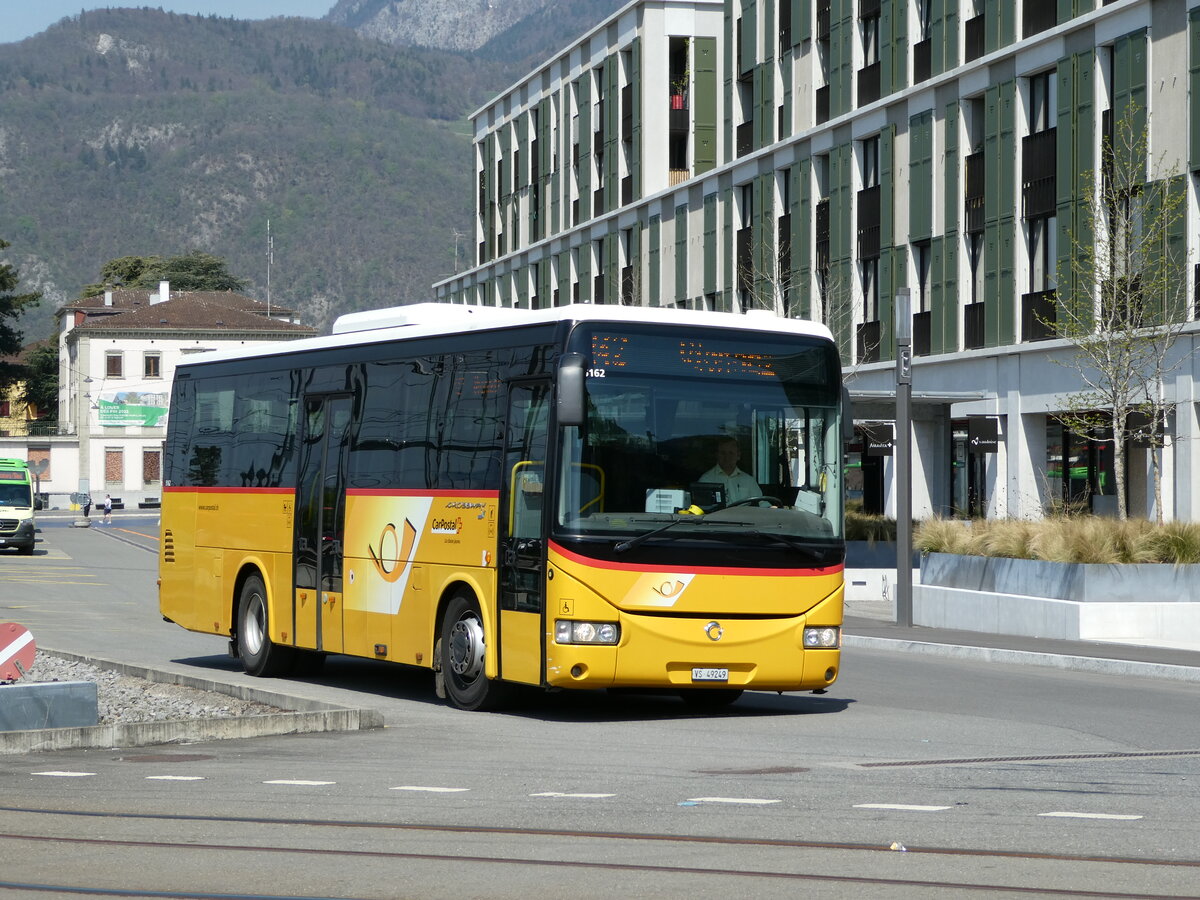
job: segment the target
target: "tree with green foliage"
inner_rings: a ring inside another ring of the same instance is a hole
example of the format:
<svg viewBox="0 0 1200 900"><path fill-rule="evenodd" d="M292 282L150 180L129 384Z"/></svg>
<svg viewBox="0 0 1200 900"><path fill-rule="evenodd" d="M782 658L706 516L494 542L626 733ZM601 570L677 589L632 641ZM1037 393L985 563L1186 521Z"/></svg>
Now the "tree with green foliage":
<svg viewBox="0 0 1200 900"><path fill-rule="evenodd" d="M41 298L41 292L35 291L21 294L15 293L21 280L18 271L8 263L0 263L0 357L16 355L22 348L22 334L10 320L16 319L26 308L37 304ZM16 364L0 362L0 388L5 388L22 377L22 368ZM7 242L0 239L0 253L11 245Z"/></svg>
<svg viewBox="0 0 1200 900"><path fill-rule="evenodd" d="M31 347L26 356L24 362L24 387L21 398L24 403L31 405L37 409L39 419L57 419L57 412L59 377L58 343L52 338Z"/></svg>
<svg viewBox="0 0 1200 900"><path fill-rule="evenodd" d="M110 260L101 267L99 282L86 285L81 290L80 299L93 296L115 287L130 289L153 289L162 281L168 281L172 289L184 291L239 291L244 289L248 282L231 274L224 259L205 252L195 251L166 258L159 256L125 256Z"/></svg>
<svg viewBox="0 0 1200 900"><path fill-rule="evenodd" d="M1070 256L1059 272L1055 318L1043 323L1074 344L1075 357L1061 362L1079 374L1084 389L1061 398L1065 412L1058 417L1074 432L1113 442L1117 518L1127 518L1125 489L1126 441L1135 440L1150 448L1158 521L1163 519L1160 451L1166 439L1166 426L1173 402L1167 388L1170 374L1185 361L1171 350L1187 322L1186 240L1184 234L1186 195L1183 174L1163 173L1167 166L1149 159L1149 128L1144 110L1131 103L1102 141L1102 167L1084 174L1081 228L1070 230Z"/></svg>

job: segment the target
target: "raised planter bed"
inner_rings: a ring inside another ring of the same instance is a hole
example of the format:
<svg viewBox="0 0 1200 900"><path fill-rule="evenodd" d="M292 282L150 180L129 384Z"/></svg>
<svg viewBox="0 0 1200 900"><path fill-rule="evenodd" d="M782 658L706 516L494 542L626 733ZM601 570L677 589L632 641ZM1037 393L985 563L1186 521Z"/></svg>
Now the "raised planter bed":
<svg viewBox="0 0 1200 900"><path fill-rule="evenodd" d="M1145 643L1172 643L1200 640L1200 566L1077 564L932 553L922 558L920 583L913 588L913 620L917 625L1039 637Z"/></svg>

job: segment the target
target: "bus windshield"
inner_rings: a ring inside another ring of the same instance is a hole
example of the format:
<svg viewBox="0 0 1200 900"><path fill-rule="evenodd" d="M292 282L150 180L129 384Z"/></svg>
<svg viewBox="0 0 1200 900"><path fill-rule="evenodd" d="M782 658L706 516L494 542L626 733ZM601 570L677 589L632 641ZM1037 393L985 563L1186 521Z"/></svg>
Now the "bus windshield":
<svg viewBox="0 0 1200 900"><path fill-rule="evenodd" d="M27 483L8 483L0 482L0 506L21 509L32 509L32 495L31 486Z"/></svg>
<svg viewBox="0 0 1200 900"><path fill-rule="evenodd" d="M594 332L574 335L571 348L587 356L587 420L582 426L564 428L555 534L562 540L608 545L606 556L644 547L691 544L700 556L726 549L756 548L827 563L839 548L843 536L840 416L840 370L833 345L816 338L751 332L640 333L633 329L618 334Z"/></svg>

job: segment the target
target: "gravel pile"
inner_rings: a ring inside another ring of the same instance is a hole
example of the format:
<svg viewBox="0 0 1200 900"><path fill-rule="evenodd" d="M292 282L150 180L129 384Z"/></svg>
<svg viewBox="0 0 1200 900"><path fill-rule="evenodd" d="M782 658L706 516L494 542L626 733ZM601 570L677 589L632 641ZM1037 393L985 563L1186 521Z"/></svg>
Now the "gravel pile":
<svg viewBox="0 0 1200 900"><path fill-rule="evenodd" d="M21 683L67 681L88 681L97 684L99 723L106 724L195 719L242 717L280 712L278 708L251 701L245 701L220 693L204 691L186 686L149 681L85 663L67 660L41 651L35 658L34 665Z"/></svg>

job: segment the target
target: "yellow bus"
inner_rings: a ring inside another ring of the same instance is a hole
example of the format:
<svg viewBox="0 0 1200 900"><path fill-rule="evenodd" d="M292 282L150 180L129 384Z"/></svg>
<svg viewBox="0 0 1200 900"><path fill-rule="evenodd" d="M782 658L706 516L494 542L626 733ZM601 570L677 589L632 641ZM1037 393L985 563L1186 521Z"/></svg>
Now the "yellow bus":
<svg viewBox="0 0 1200 900"><path fill-rule="evenodd" d="M36 533L34 483L26 461L18 459L0 459L0 549L14 547L22 555L31 555L35 549Z"/></svg>
<svg viewBox="0 0 1200 900"><path fill-rule="evenodd" d="M159 602L163 617L189 630L230 637L230 649L251 675L278 676L311 668L333 652L432 668L438 693L460 709L495 708L519 685L550 689L640 688L675 691L696 706L726 705L746 690L823 691L838 677L843 601L842 391L837 350L824 326L770 316L582 305L535 311L423 304L341 317L330 336L197 356L176 371L166 435Z"/></svg>

